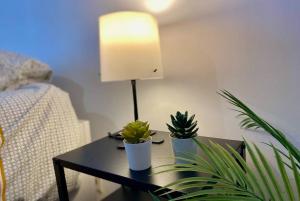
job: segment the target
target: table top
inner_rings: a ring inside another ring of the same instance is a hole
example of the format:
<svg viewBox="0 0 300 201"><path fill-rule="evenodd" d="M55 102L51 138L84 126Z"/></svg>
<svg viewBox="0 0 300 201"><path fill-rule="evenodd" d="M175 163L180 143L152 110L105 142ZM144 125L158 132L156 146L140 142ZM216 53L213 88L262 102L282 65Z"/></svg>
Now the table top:
<svg viewBox="0 0 300 201"><path fill-rule="evenodd" d="M167 184L177 180L180 178L193 176L197 173L167 173L156 175L152 175L154 172L154 167L162 165L174 163L170 137L168 132L159 132L154 136L162 138L166 141L162 144L152 144L152 166L150 169L143 171L131 171L129 168L125 150L121 150L116 148L121 141L107 137L105 137L82 147L56 157L53 159L59 162L63 167L71 169L97 177L127 186L135 187L141 190L148 190L153 191ZM204 137L199 136L198 138L201 142L208 143L210 140L223 146L227 144L230 145L240 153L243 149L243 142L241 141L229 140L216 138Z"/></svg>

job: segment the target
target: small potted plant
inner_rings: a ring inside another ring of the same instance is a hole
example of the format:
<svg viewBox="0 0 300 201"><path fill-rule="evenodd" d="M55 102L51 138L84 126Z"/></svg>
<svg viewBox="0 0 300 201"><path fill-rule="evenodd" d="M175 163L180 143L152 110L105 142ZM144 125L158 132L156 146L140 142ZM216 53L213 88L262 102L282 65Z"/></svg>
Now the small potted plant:
<svg viewBox="0 0 300 201"><path fill-rule="evenodd" d="M190 117L189 118L188 113L187 110L184 114L179 112L177 112L175 116L171 114L171 119L172 125L171 125L167 123L168 128L171 133L170 135L172 139L172 144L173 150L175 157L181 157L183 152L184 153L197 153L197 147L192 138L196 137L197 136L197 132L199 128L197 128L197 121L194 121L195 115L195 114ZM186 162L181 160L177 158L175 163L188 163Z"/></svg>
<svg viewBox="0 0 300 201"><path fill-rule="evenodd" d="M136 121L135 121L126 125L122 131L121 134L124 138L124 144L129 164L129 168L132 170L137 171L144 170L150 168L151 164L151 148L152 140L150 134L149 126L148 122Z"/></svg>

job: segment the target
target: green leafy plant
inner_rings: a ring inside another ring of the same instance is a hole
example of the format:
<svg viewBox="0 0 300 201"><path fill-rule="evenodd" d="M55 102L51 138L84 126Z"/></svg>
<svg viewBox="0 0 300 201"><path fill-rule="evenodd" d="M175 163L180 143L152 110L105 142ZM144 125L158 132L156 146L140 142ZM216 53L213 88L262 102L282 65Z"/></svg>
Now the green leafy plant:
<svg viewBox="0 0 300 201"><path fill-rule="evenodd" d="M142 143L148 140L150 136L149 123L147 122L138 121L134 121L126 125L123 129L121 133L127 143L133 144Z"/></svg>
<svg viewBox="0 0 300 201"><path fill-rule="evenodd" d="M191 138L196 136L199 128L196 128L197 124L197 121L194 121L195 115L195 114L190 117L188 117L188 113L187 111L183 114L178 111L174 117L174 115L170 115L171 117L172 127L171 125L167 123L168 128L171 133L171 136L176 138L183 139Z"/></svg>
<svg viewBox="0 0 300 201"><path fill-rule="evenodd" d="M157 173L174 172L188 172L193 171L195 172L206 173L207 176L192 177L180 179L167 185L162 189L172 189L161 195L169 194L174 191L189 191L181 196L169 200L193 200L216 201L300 201L300 186L299 151L286 137L283 133L274 127L255 113L240 100L227 91L221 91L220 95L226 99L235 106L238 113L238 117L242 118L241 123L241 128L253 129L262 129L275 138L282 145L287 149L282 151L277 148L272 144L268 144L274 154L278 172L271 167L273 167L266 156L263 153L255 144L251 144L245 141L246 147L249 153L249 157L253 162L254 168L250 167L234 148L228 146L225 148L216 143L210 142L208 146L194 139L197 144L206 157L187 153L181 159L193 164L183 164L177 165L171 164L160 166ZM290 170L293 179L289 179L288 174ZM293 182L296 188L293 188Z"/></svg>

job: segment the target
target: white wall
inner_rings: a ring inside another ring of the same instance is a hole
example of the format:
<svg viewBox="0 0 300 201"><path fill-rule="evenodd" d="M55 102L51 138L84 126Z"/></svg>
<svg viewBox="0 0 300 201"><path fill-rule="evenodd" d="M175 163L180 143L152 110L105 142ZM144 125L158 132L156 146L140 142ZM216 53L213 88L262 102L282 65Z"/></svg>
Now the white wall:
<svg viewBox="0 0 300 201"><path fill-rule="evenodd" d="M300 120L300 108L297 103L300 97L299 85L300 65L300 2L296 0L212 0L208 1L192 0L178 0L169 11L156 15L161 23L161 34L165 79L138 82L139 107L141 119L148 120L154 129L166 130L165 125L170 113L180 110L188 110L197 114L200 126L200 135L239 139L244 132L237 128L237 120L233 118L233 113L227 110L228 105L215 94L218 89L227 89L232 91L281 128L289 133L292 139L299 145ZM0 48L26 53L49 63L55 71L54 83L70 92L72 100L79 117L90 119L94 139L104 136L107 131L116 130L133 118L131 93L129 82L101 83L98 79L99 66L98 49L98 16L108 12L120 10L145 10L142 0L58 0L46 1L32 0L28 1L4 0L0 8Z"/></svg>

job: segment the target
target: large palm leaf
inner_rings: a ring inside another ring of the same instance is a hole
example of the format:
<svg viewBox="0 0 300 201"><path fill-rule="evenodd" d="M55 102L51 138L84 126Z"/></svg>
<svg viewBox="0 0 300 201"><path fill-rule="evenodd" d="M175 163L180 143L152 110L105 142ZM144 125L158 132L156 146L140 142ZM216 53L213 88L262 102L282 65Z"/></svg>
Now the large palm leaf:
<svg viewBox="0 0 300 201"><path fill-rule="evenodd" d="M176 181L165 186L162 190L171 189L161 195L172 193L174 191L188 191L190 192L170 200L213 200L217 201L230 200L234 201L236 200L257 201L268 200L277 201L300 200L299 171L292 160L291 166L294 171L294 176L298 184L298 197L293 190L291 181L288 179L286 169L277 148L273 148L277 163L280 170L281 177L277 178L275 173L268 161L257 146L246 143L249 154L254 164L254 169L250 168L242 157L232 147L228 146L229 152L223 147L215 143L211 142L207 145L195 140L199 147L205 153L205 158L199 155L187 154L181 159L194 164L182 164L178 165L174 164L165 165L158 168L157 174L168 172L184 171L188 172L190 171L202 173L208 173L206 177L200 176L185 178ZM283 182L283 186L279 185Z"/></svg>
<svg viewBox="0 0 300 201"><path fill-rule="evenodd" d="M267 201L271 200L274 201L293 201L300 200L300 178L298 164L299 166L299 150L287 139L283 133L258 116L241 101L227 91L221 91L220 95L227 99L230 103L238 107L239 116L244 118L241 122L241 126L245 128L262 128L280 142L287 150L288 155L281 151L270 144L276 160L279 171L280 177L275 176L278 174L271 168L270 163L259 148L254 144L249 145L246 141L246 147L253 162L255 168L250 168L243 158L232 147L228 146L229 152L223 147L212 142L208 145L203 144L195 140L200 149L204 152L205 158L198 155L187 154L181 159L194 164L185 164L177 165L171 164L159 167L158 173L181 171L191 171L205 173L210 176L202 177L191 177L178 180L164 187L163 189L173 189L163 194L168 194L174 191L186 191L190 192L170 200L196 200L233 201L237 200L254 201L262 200ZM293 172L296 187L293 191L292 184L287 175L287 168ZM281 158L285 156L285 161Z"/></svg>
<svg viewBox="0 0 300 201"><path fill-rule="evenodd" d="M240 124L242 128L246 128L248 129L252 128L257 129L262 129L272 136L273 137L288 150L298 163L300 163L300 150L295 146L288 140L283 132L275 128L269 123L265 120L260 117L255 113L244 103L229 92L225 90L223 90L219 92L219 94L226 99L229 103L233 105L238 109L235 110L239 113L238 116L242 118L242 120Z"/></svg>

